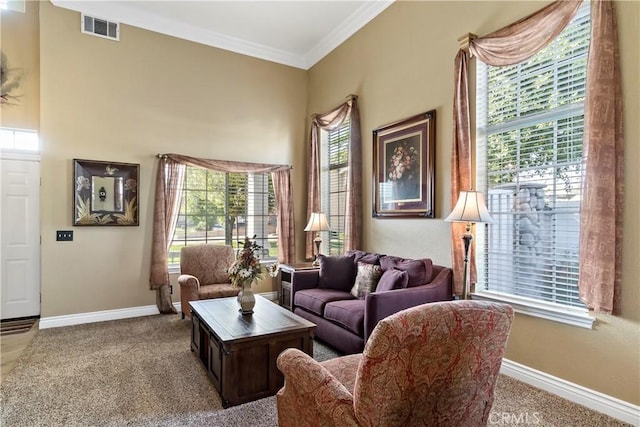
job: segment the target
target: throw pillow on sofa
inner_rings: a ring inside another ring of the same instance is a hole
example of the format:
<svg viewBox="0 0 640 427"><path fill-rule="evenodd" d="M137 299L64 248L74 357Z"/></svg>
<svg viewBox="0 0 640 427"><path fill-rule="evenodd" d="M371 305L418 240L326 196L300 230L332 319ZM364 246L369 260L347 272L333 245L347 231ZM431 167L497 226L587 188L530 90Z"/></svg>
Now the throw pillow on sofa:
<svg viewBox="0 0 640 427"><path fill-rule="evenodd" d="M404 288L407 287L409 277L407 272L405 271L394 269L389 269L384 272L381 277L376 288L376 292L385 291Z"/></svg>
<svg viewBox="0 0 640 427"><path fill-rule="evenodd" d="M419 286L428 283L432 277L433 268L431 259L427 258L415 260L391 256L385 256L380 259L380 263L383 270L397 269L399 270L406 271L409 277L407 287Z"/></svg>
<svg viewBox="0 0 640 427"><path fill-rule="evenodd" d="M372 264L380 265L380 258L385 255L375 253L371 253L360 250L350 250L345 253L345 255L354 255L354 261L356 264L360 261L365 263Z"/></svg>
<svg viewBox="0 0 640 427"><path fill-rule="evenodd" d="M380 266L360 261L357 264L357 272L354 284L351 290L351 294L358 299L364 299L368 293L375 291L379 280L382 274L382 270Z"/></svg>
<svg viewBox="0 0 640 427"><path fill-rule="evenodd" d="M319 262L319 279L318 288L341 290L348 293L353 285L356 274L356 267L354 263L354 256L326 256L322 254L318 256Z"/></svg>

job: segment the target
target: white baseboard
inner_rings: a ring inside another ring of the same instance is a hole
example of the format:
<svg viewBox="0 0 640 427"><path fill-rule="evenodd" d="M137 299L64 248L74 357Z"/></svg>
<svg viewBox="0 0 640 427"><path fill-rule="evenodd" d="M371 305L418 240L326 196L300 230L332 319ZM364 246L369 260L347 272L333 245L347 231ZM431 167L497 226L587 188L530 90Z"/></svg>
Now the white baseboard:
<svg viewBox="0 0 640 427"><path fill-rule="evenodd" d="M75 314L47 317L41 318L39 322L39 329L44 329L68 326L81 324L98 322L153 315L160 314L156 305L143 306L127 308ZM179 314L181 305L179 302L173 304Z"/></svg>
<svg viewBox="0 0 640 427"><path fill-rule="evenodd" d="M159 314L156 304L155 305L142 306L127 308L75 314L58 316L46 317L40 319L39 324L39 329L44 329L68 326L89 323L153 315ZM260 295L272 301L278 301L278 292L268 292L260 293ZM181 314L181 302L175 302L173 304L177 312Z"/></svg>
<svg viewBox="0 0 640 427"><path fill-rule="evenodd" d="M640 407L613 397L587 388L526 366L504 358L503 360L500 372L504 374L543 390L589 408L625 422L637 427L640 426Z"/></svg>

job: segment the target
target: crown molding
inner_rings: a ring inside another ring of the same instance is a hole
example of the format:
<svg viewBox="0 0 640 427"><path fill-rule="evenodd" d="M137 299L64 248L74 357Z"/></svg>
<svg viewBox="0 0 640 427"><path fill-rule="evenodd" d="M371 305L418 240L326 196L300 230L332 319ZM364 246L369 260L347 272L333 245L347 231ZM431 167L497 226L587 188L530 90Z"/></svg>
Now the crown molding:
<svg viewBox="0 0 640 427"><path fill-rule="evenodd" d="M394 0L384 0L367 2L344 20L342 24L324 38L306 54L301 55L233 37L224 34L185 24L176 20L148 14L114 1L106 2L99 2L75 0L50 0L55 6L91 15L95 17L125 24L218 48L261 59L306 70L312 66L342 43L390 5Z"/></svg>
<svg viewBox="0 0 640 427"><path fill-rule="evenodd" d="M396 0L378 0L371 2L367 2L348 17L337 27L308 52L304 55L305 69L309 69L368 23L392 4Z"/></svg>

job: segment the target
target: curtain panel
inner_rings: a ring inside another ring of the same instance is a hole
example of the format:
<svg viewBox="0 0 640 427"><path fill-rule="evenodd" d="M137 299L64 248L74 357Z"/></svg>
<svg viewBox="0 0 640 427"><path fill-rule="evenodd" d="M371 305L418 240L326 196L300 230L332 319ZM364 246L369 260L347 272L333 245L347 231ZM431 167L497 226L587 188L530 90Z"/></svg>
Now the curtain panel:
<svg viewBox="0 0 640 427"><path fill-rule="evenodd" d="M622 164L623 144L618 43L613 2L608 0L591 0L591 41L588 62L584 141L583 146L586 175L582 192L579 289L581 298L590 309L607 313L614 312L621 278L622 210ZM506 66L525 61L547 45L568 25L583 0L558 0L537 12L485 37L469 39L469 52L491 66ZM465 53L463 48L455 58L454 137L452 152L452 193L451 207L455 206L459 192L471 183L471 169L466 157L471 151L469 120L468 67ZM454 272L454 292L459 293L462 287L463 251L460 231L454 226L452 234L452 256ZM472 273L476 266L472 259Z"/></svg>
<svg viewBox="0 0 640 427"><path fill-rule="evenodd" d="M167 254L175 227L178 214L186 166L193 166L215 171L231 173L271 173L274 185L278 223L279 262L290 262L295 252L295 240L293 220L292 190L290 176L291 166L227 161L197 158L176 154L165 154L160 156L156 180L156 188L154 204L154 217L150 277L150 288L156 291L156 303L161 314L176 313L172 303L169 288L169 278Z"/></svg>
<svg viewBox="0 0 640 427"><path fill-rule="evenodd" d="M471 173L470 118L469 108L468 61L466 51L460 50L456 56L454 65L455 75L455 81L453 109L453 137L451 165L451 211L456 206L460 191L466 191L472 188ZM451 223L452 242L453 294L462 295L464 268L464 242L462 237L466 229L466 223ZM475 254L472 247L469 254L470 276L470 282L475 284L476 278Z"/></svg>
<svg viewBox="0 0 640 427"><path fill-rule="evenodd" d="M150 288L156 290L156 303L161 314L177 313L172 303L169 288L170 283L169 276L167 255L179 211L181 191L184 181L185 165L163 157L159 161L156 177L156 188L154 204L154 215L150 279Z"/></svg>
<svg viewBox="0 0 640 427"><path fill-rule="evenodd" d="M623 112L617 28L614 3L610 1L592 0L591 9L591 41L588 56L583 153L584 171L580 220L580 252L579 297L592 311L619 315L622 277L623 205L624 157Z"/></svg>
<svg viewBox="0 0 640 427"><path fill-rule="evenodd" d="M278 246L279 250L278 263L289 263L295 261L295 229L293 199L293 190L290 175L290 169L273 171L272 176L275 194L278 223Z"/></svg>
<svg viewBox="0 0 640 427"><path fill-rule="evenodd" d="M307 168L309 175L307 210L307 219L310 218L312 212L320 212L320 130L331 131L337 129L346 119L350 117L350 138L348 168L345 234L345 251L360 248L361 244L361 221L359 220L362 210L361 186L362 182L362 156L360 122L356 96L352 95L346 103L325 114L315 114L312 118L309 145L310 154L308 158ZM311 232L306 234L305 257L309 259L313 258L313 237Z"/></svg>

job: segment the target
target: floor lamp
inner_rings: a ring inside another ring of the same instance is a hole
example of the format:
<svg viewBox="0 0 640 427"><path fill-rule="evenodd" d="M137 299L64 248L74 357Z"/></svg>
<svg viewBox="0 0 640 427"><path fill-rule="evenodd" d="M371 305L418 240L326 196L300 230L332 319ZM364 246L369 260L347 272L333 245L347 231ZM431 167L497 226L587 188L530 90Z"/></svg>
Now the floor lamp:
<svg viewBox="0 0 640 427"><path fill-rule="evenodd" d="M322 240L320 237L320 231L330 231L330 230L325 213L312 212L308 222L304 230L307 232L311 231L316 233L316 236L314 240L316 250L315 254L315 258L313 262L313 266L319 266L319 261L320 247Z"/></svg>
<svg viewBox="0 0 640 427"><path fill-rule="evenodd" d="M445 220L448 222L462 222L466 223L466 230L462 237L464 244L464 267L463 286L461 299L470 299L469 254L471 243L473 236L471 229L472 224L477 223L488 223L490 224L494 222L486 207L483 194L476 191L461 191L457 202L453 210Z"/></svg>

